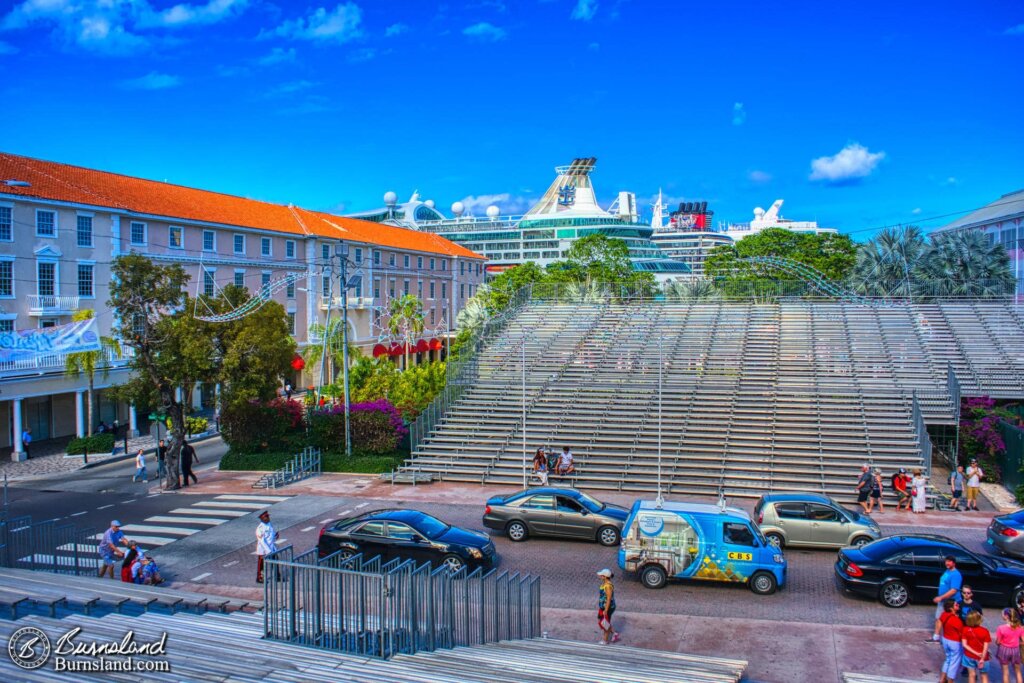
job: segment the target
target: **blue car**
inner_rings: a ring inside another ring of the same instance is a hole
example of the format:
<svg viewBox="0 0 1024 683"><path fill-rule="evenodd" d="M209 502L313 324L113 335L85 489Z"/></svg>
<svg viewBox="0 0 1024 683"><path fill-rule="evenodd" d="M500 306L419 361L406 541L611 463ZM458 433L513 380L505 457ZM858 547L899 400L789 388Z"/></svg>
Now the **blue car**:
<svg viewBox="0 0 1024 683"><path fill-rule="evenodd" d="M523 490L507 496L496 496L487 501L482 523L488 528L503 532L513 542L524 541L532 535L572 538L583 540L596 541L605 546L615 546L619 544L622 529L629 512L623 507L604 503L583 492L570 488L543 487Z"/></svg>

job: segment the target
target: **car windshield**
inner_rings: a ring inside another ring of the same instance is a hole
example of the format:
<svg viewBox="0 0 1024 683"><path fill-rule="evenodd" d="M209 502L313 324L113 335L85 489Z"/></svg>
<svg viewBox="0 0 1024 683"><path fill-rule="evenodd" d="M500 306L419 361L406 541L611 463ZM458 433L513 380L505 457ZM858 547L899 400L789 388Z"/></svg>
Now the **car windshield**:
<svg viewBox="0 0 1024 683"><path fill-rule="evenodd" d="M750 526L753 530L754 533L760 542L762 546L768 546L769 544L765 536L757 524L751 524Z"/></svg>
<svg viewBox="0 0 1024 683"><path fill-rule="evenodd" d="M851 509L838 504L835 505L850 519L854 521L860 521L861 517L861 514Z"/></svg>
<svg viewBox="0 0 1024 683"><path fill-rule="evenodd" d="M580 492L578 500L591 512L597 513L604 508L605 504L602 503L588 494Z"/></svg>
<svg viewBox="0 0 1024 683"><path fill-rule="evenodd" d="M445 533L451 526L431 516L424 513L418 513L417 515L408 517L401 520L407 522L426 537L435 539Z"/></svg>

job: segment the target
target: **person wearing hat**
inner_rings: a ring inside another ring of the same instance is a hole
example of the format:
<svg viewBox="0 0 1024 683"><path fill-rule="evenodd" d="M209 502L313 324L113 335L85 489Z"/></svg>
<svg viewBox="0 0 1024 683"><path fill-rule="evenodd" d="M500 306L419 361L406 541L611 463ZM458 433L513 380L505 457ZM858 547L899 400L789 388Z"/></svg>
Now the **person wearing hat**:
<svg viewBox="0 0 1024 683"><path fill-rule="evenodd" d="M908 491L908 487L910 479L905 468L900 468L898 472L893 475L891 480L891 484L898 497L896 511L904 510L909 512L911 508L911 497Z"/></svg>
<svg viewBox="0 0 1024 683"><path fill-rule="evenodd" d="M263 583L263 568L266 555L276 552L276 542L278 538L278 534L271 523L269 512L265 510L259 514L260 523L256 529L257 576L256 583Z"/></svg>
<svg viewBox="0 0 1024 683"><path fill-rule="evenodd" d="M112 520L109 530L105 531L97 549L100 559L99 575L101 579L108 571L111 579L115 579L114 564L118 558L122 558L125 554L118 548L119 544L128 547L128 542L120 528L122 524L117 520Z"/></svg>
<svg viewBox="0 0 1024 683"><path fill-rule="evenodd" d="M980 492L980 485L983 472L976 460L972 458L965 472L966 478L966 510L978 511L977 502L978 496Z"/></svg>
<svg viewBox="0 0 1024 683"><path fill-rule="evenodd" d="M613 629L611 620L616 608L614 597L614 587L611 580L613 575L609 569L605 568L596 573L602 582L599 589L598 624L603 634L602 640L598 642L605 645L619 641L619 634Z"/></svg>

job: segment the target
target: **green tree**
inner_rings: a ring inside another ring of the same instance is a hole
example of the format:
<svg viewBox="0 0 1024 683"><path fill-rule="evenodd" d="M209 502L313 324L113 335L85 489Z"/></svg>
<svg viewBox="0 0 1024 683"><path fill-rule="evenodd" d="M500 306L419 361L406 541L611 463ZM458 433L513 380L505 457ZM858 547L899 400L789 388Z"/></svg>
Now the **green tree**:
<svg viewBox="0 0 1024 683"><path fill-rule="evenodd" d="M885 228L872 239L858 247L856 262L849 279L852 289L858 293L870 296L878 296L909 297L913 295L911 280L913 271L917 266L926 245L925 237L917 226Z"/></svg>
<svg viewBox="0 0 1024 683"><path fill-rule="evenodd" d="M316 323L310 326L310 336L323 340L319 343L309 343L301 353L310 367L319 366L326 358L324 375L321 381L325 384L332 381L336 377L337 369L344 365L344 356L343 347L344 343L343 320L339 319L330 323L329 332L324 324ZM348 350L350 369L356 361L363 357L362 351L349 341ZM325 343L327 353L324 355Z"/></svg>
<svg viewBox="0 0 1024 683"><path fill-rule="evenodd" d="M109 354L120 354L120 346L116 339L100 335L100 350L71 353L66 356L65 373L69 376L77 376L84 374L87 379L87 436L92 436L93 431L94 391L94 381L97 370L101 371L103 378L107 376L110 364L107 358ZM82 309L75 312L71 318L75 322L89 320L95 317L93 309Z"/></svg>
<svg viewBox="0 0 1024 683"><path fill-rule="evenodd" d="M920 294L935 296L1002 296L1013 292L1016 280L1010 266L1010 260L1003 245L995 242L990 243L986 234L978 230L943 232L933 236L921 254L913 273Z"/></svg>
<svg viewBox="0 0 1024 683"><path fill-rule="evenodd" d="M404 340L404 348L405 368L409 368L409 344L414 336L422 333L424 326L424 316L422 304L416 296L409 294L389 301L388 312L389 316L388 327L391 334L399 336Z"/></svg>

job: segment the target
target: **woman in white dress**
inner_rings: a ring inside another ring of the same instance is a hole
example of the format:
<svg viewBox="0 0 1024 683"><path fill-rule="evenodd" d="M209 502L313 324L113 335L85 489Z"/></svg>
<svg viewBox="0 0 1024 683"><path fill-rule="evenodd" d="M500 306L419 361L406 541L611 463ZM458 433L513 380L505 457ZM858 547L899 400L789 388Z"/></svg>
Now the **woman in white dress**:
<svg viewBox="0 0 1024 683"><path fill-rule="evenodd" d="M927 478L923 476L921 469L915 469L911 483L912 489L912 509L914 513L922 513L926 511L926 492Z"/></svg>

